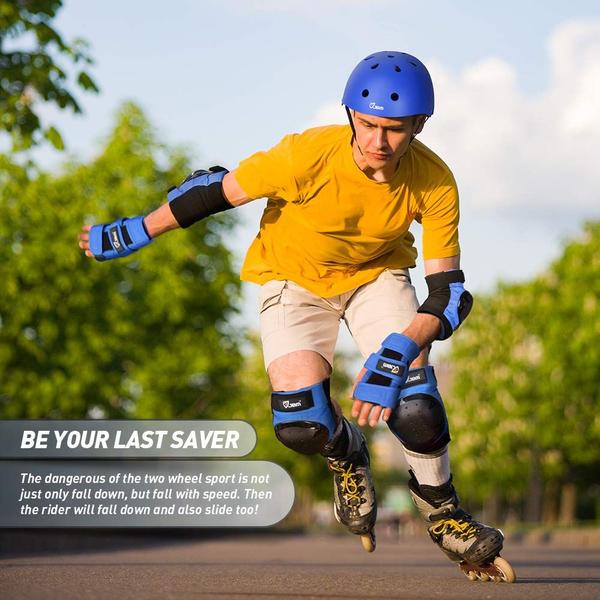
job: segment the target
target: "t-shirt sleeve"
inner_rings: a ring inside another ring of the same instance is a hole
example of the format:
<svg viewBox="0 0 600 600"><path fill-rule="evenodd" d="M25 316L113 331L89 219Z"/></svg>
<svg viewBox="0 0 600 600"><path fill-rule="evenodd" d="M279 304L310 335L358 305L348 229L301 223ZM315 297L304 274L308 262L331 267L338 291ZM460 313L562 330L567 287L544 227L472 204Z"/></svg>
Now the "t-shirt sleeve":
<svg viewBox="0 0 600 600"><path fill-rule="evenodd" d="M439 258L445 258L461 254L458 236L459 212L459 200L457 186L453 176L449 174L441 184L431 191L423 206L419 219L423 228L423 256L424 260Z"/></svg>
<svg viewBox="0 0 600 600"><path fill-rule="evenodd" d="M297 134L292 134L286 136L276 145L269 150L258 152L241 161L235 172L235 178L249 198L256 199L264 197L271 198L279 198L289 201L297 199L298 195L298 184L294 175L294 150Z"/></svg>

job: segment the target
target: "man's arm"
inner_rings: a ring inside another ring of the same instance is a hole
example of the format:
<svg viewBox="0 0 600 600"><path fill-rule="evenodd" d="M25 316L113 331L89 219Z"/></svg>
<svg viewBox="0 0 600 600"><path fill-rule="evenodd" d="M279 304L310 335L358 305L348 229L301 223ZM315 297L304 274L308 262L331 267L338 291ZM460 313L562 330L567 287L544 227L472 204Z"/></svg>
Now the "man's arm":
<svg viewBox="0 0 600 600"><path fill-rule="evenodd" d="M427 364L429 349L430 344L439 337L441 322L439 318L431 314L425 313L417 313L410 325L401 333L415 342L420 350L420 354L411 364L412 368L423 366ZM360 400L354 400L352 408L352 416L358 420L359 425L364 426L368 424L375 427L383 413L383 420L387 422L392 413L392 409ZM460 255L447 258L424 260L425 276L460 269ZM363 368L358 375L355 384L361 381L367 370Z"/></svg>
<svg viewBox="0 0 600 600"><path fill-rule="evenodd" d="M439 318L427 313L418 313L403 334L415 341L422 351L418 358L413 362L414 366L421 366L427 363L427 359L428 347L439 335L441 323ZM448 257L450 258L432 259L424 260L424 268L426 276L446 271L456 270L460 269L460 256Z"/></svg>
<svg viewBox="0 0 600 600"><path fill-rule="evenodd" d="M167 232L180 227L179 223L175 217L169 202L166 202L157 209L150 213L143 219L143 223L149 237L153 239ZM235 170L225 175L222 182L222 194L226 201L233 207L237 207L249 202L253 199L248 197L238 183L235 177ZM84 225L79 237L79 246L85 251L85 255L89 257L94 257L89 245L89 232L92 226L90 225Z"/></svg>
<svg viewBox="0 0 600 600"><path fill-rule="evenodd" d="M166 232L180 227L172 212L168 202L149 214L144 218L144 223L151 238L154 238ZM249 198L240 186L235 177L235 170L226 174L222 183L222 192L224 197L234 208L250 202L253 198Z"/></svg>

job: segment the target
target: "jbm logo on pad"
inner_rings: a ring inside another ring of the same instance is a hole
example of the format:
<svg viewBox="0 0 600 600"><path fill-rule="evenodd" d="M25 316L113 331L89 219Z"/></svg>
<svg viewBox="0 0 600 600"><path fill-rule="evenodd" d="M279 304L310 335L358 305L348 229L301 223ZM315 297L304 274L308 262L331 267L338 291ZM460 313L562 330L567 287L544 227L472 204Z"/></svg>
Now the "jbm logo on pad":
<svg viewBox="0 0 600 600"><path fill-rule="evenodd" d="M272 407L274 410L290 412L305 410L314 406L314 402L311 393L299 393L297 394L291 394L285 399L276 396L272 397Z"/></svg>
<svg viewBox="0 0 600 600"><path fill-rule="evenodd" d="M377 364L377 369L379 370L388 372L393 375L399 375L402 369L400 365L393 364L386 361L382 359L380 359Z"/></svg>

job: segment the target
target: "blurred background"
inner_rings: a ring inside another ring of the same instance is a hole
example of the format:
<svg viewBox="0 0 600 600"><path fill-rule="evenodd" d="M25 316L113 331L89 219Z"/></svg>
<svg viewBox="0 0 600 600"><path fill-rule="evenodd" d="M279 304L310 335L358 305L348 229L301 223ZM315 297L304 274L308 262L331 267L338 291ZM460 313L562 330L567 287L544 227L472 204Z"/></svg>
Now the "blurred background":
<svg viewBox="0 0 600 600"><path fill-rule="evenodd" d="M146 213L165 201L165 191L195 169L220 164L231 169L244 157L275 144L284 134L317 125L346 122L339 100L348 74L360 59L374 51L391 49L414 53L430 67L436 91L436 109L420 138L453 168L462 194L461 240L463 268L477 300L472 315L451 341L436 344L434 358L451 423L453 472L463 500L477 514L495 523L563 526L598 523L600 513L600 168L600 10L594 1L496 3L384 0L223 0L185 1L0 0L0 418L242 418L254 424L260 442L251 457L273 460L288 470L296 482L297 502L287 525L329 524L332 481L322 460L299 457L279 444L272 433L268 385L257 340L256 286L240 284L238 274L245 250L257 231L263 200L166 236L129 259L102 264L84 258L76 243L81 224ZM404 483L407 476L398 443L384 426L370 433L383 515L391 529L411 529L412 518ZM347 410L350 385L361 364L348 333L341 331L333 394ZM423 300L422 269L412 275Z"/></svg>

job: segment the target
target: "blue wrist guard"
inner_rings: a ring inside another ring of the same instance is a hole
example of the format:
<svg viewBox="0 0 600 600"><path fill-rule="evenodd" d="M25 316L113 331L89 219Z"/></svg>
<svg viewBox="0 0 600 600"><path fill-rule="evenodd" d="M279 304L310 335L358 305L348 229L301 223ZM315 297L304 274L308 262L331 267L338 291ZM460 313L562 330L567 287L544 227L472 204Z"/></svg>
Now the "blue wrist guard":
<svg viewBox="0 0 600 600"><path fill-rule="evenodd" d="M110 224L93 226L89 233L89 244L90 250L98 262L127 256L138 249L151 243L152 239L148 234L143 221L143 216L120 219Z"/></svg>
<svg viewBox="0 0 600 600"><path fill-rule="evenodd" d="M397 333L392 333L385 338L379 351L370 355L364 365L367 370L360 381L356 386L353 397L358 400L365 401L393 409L398 405L400 390L406 380L410 364L418 357L420 350L417 344L407 336Z"/></svg>

